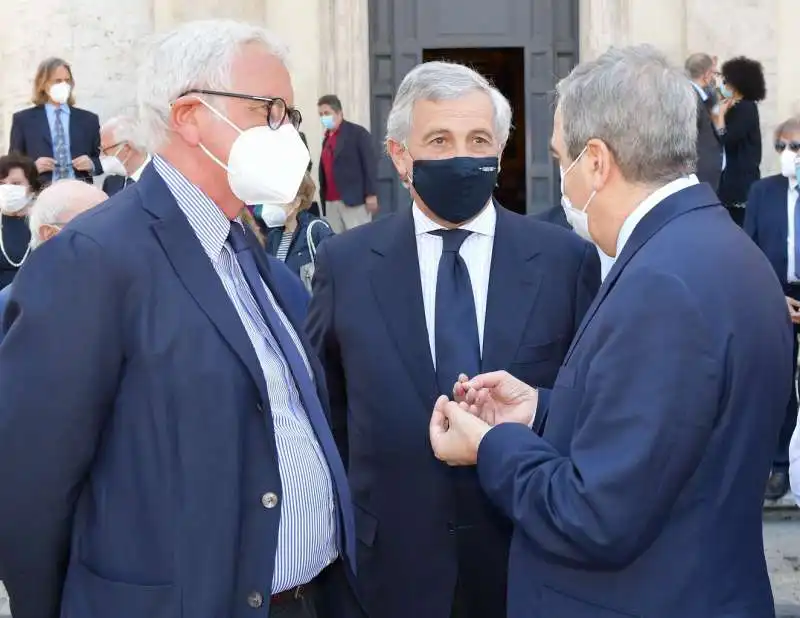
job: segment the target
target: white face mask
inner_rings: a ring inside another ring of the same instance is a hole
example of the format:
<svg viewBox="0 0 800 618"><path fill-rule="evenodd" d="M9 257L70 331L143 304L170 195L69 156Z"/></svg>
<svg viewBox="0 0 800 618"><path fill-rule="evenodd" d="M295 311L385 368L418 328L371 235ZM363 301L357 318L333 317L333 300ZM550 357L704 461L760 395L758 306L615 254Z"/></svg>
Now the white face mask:
<svg viewBox="0 0 800 618"><path fill-rule="evenodd" d="M104 174L111 175L116 175L127 176L128 173L122 161L116 156L101 156L100 159L101 166Z"/></svg>
<svg viewBox="0 0 800 618"><path fill-rule="evenodd" d="M243 131L223 115L203 100L199 99L207 108L239 133L230 150L227 165L212 154L201 144L200 146L207 155L228 172L228 181L233 194L247 205L290 203L295 199L310 160L309 152L295 128L290 124L286 124L275 130L265 125L253 127Z"/></svg>
<svg viewBox="0 0 800 618"><path fill-rule="evenodd" d="M4 214L14 214L18 213L22 210L29 204L30 200L26 187L20 185L6 184L0 184L0 211Z"/></svg>
<svg viewBox="0 0 800 618"><path fill-rule="evenodd" d="M781 154L780 158L781 168L781 172L783 176L792 179L796 178L798 163L800 163L800 159L797 154L786 148Z"/></svg>
<svg viewBox="0 0 800 618"><path fill-rule="evenodd" d="M593 191L583 208L579 210L574 207L564 191L564 181L565 177L575 166L586 151L586 146L579 155L566 170L560 167L561 177L560 183L562 197L561 202L567 220L575 232L583 239L593 243L593 240L589 232L587 209L597 192Z"/></svg>
<svg viewBox="0 0 800 618"><path fill-rule="evenodd" d="M276 204L263 204L260 208L259 216L268 228L284 227L287 219L287 213L285 208Z"/></svg>
<svg viewBox="0 0 800 618"><path fill-rule="evenodd" d="M67 102L71 93L71 87L69 83L61 82L52 85L49 90L48 93L51 99L57 103L63 104Z"/></svg>

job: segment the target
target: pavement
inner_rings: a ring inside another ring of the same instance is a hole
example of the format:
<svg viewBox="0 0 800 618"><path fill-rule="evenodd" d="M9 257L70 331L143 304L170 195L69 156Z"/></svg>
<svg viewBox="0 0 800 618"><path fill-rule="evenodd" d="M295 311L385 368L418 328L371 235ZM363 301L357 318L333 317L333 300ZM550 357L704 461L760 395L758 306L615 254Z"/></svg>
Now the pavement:
<svg viewBox="0 0 800 618"><path fill-rule="evenodd" d="M777 618L800 618L800 509L796 508L791 500L786 500L765 506L764 515L764 531L765 553L775 598ZM6 593L0 582L0 618L11 618Z"/></svg>

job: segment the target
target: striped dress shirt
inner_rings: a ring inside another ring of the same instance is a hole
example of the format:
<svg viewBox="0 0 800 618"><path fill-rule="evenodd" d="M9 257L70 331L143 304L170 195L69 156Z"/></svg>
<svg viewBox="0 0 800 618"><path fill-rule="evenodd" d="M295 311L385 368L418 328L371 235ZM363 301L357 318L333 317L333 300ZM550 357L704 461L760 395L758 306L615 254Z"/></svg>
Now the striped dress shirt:
<svg viewBox="0 0 800 618"><path fill-rule="evenodd" d="M283 492L272 590L273 594L309 582L339 556L337 544L337 517L332 480L325 457L307 415L288 365L274 336L268 328L227 239L231 223L218 207L204 193L161 157L155 156L153 160L155 169L165 182L188 221L214 268L244 327L257 355L265 378L274 428ZM294 328L275 300L268 287L264 285L267 295L305 362L307 371L313 376L306 354Z"/></svg>

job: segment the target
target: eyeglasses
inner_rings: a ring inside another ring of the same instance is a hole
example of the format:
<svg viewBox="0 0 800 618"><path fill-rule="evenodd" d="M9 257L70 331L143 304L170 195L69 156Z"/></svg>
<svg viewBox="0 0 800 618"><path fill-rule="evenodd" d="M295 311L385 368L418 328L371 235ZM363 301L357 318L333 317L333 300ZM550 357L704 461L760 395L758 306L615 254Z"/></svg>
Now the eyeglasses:
<svg viewBox="0 0 800 618"><path fill-rule="evenodd" d="M127 142L122 142L118 142L114 144L102 149L101 152L103 155L108 156L109 152L113 152L113 156L117 156ZM118 151L114 152L115 148Z"/></svg>
<svg viewBox="0 0 800 618"><path fill-rule="evenodd" d="M302 116L299 110L295 108L289 107L283 99L278 97L265 97L211 90L197 89L191 89L181 94L180 97L192 94L201 94L234 98L252 101L262 104L266 114L267 124L271 129L275 130L279 128L284 124L287 117L295 129L299 129L302 121Z"/></svg>
<svg viewBox="0 0 800 618"><path fill-rule="evenodd" d="M792 141L793 142L780 141L776 141L775 145L774 145L776 152L781 153L788 148L792 152L796 154L800 152L800 142Z"/></svg>

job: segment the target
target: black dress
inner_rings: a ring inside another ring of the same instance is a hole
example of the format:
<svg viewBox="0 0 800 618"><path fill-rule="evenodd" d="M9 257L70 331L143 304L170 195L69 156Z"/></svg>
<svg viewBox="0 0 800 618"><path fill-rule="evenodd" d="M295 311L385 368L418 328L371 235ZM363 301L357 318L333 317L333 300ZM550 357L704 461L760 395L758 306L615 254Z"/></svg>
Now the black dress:
<svg viewBox="0 0 800 618"><path fill-rule="evenodd" d="M0 249L0 290L11 283L19 267L26 256L31 238L26 217L21 217L2 215L0 219L0 232L1 236Z"/></svg>

